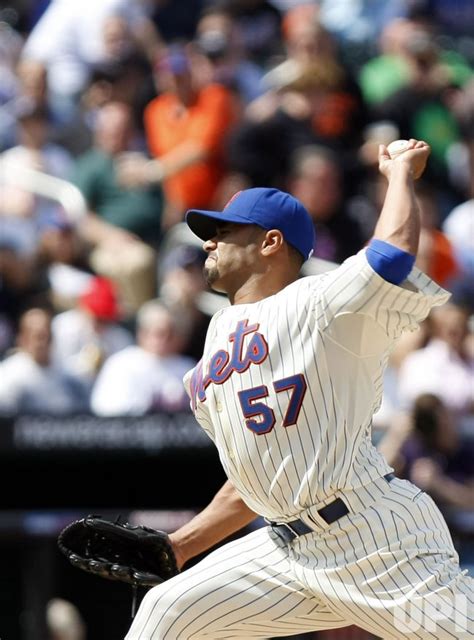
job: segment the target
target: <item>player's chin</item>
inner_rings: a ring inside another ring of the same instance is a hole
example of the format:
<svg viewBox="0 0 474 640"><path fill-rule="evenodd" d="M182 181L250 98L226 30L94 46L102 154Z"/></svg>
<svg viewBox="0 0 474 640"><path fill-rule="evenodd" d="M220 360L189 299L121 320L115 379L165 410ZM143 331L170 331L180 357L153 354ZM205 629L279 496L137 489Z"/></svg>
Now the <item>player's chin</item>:
<svg viewBox="0 0 474 640"><path fill-rule="evenodd" d="M213 289L217 291L219 290L219 284L220 275L216 265L214 264L211 266L204 266L203 273L205 279L208 285Z"/></svg>

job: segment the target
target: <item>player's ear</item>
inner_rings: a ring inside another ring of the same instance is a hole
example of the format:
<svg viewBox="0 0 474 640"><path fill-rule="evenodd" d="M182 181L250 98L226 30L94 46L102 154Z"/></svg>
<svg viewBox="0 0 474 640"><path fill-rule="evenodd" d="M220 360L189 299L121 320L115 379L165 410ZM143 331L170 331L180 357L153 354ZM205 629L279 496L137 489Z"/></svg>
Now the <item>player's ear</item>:
<svg viewBox="0 0 474 640"><path fill-rule="evenodd" d="M266 256L270 256L275 254L280 250L284 243L283 235L280 230L273 229L267 231L264 237L261 247L262 254Z"/></svg>

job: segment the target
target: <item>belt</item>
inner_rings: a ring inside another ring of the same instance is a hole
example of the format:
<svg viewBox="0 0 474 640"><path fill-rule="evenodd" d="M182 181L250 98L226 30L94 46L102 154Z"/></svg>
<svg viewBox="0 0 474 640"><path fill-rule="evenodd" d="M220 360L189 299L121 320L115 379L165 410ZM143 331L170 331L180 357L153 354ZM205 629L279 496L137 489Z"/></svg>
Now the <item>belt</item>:
<svg viewBox="0 0 474 640"><path fill-rule="evenodd" d="M297 537L315 531L300 519L296 519L287 523L268 522L269 525L276 534L287 544ZM318 514L327 524L331 524L349 513L349 509L345 503L341 498L336 498L335 500L318 510ZM388 473L382 477L389 483L397 477L392 473Z"/></svg>

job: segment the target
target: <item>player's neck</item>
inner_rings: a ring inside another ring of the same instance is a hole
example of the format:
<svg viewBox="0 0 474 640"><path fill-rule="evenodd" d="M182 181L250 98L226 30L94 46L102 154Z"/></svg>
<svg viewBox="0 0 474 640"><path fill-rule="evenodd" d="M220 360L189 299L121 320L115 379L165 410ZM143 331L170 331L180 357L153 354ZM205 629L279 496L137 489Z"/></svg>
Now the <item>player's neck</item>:
<svg viewBox="0 0 474 640"><path fill-rule="evenodd" d="M257 302L274 295L283 289L288 285L295 280L295 278L285 274L278 278L270 278L268 274L254 274L234 291L228 291L227 295L231 304L232 305L249 304Z"/></svg>

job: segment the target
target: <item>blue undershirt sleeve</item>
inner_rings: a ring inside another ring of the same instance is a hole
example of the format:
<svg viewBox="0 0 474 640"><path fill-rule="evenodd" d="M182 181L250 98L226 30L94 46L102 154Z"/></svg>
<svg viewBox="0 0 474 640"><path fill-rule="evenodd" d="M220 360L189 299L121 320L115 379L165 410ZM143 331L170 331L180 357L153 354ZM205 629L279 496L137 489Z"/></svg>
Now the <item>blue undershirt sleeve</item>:
<svg viewBox="0 0 474 640"><path fill-rule="evenodd" d="M404 281L412 269L416 259L416 257L405 251L391 244L381 240L376 239L372 239L369 244L366 253L367 260L374 271L387 281L397 285Z"/></svg>

